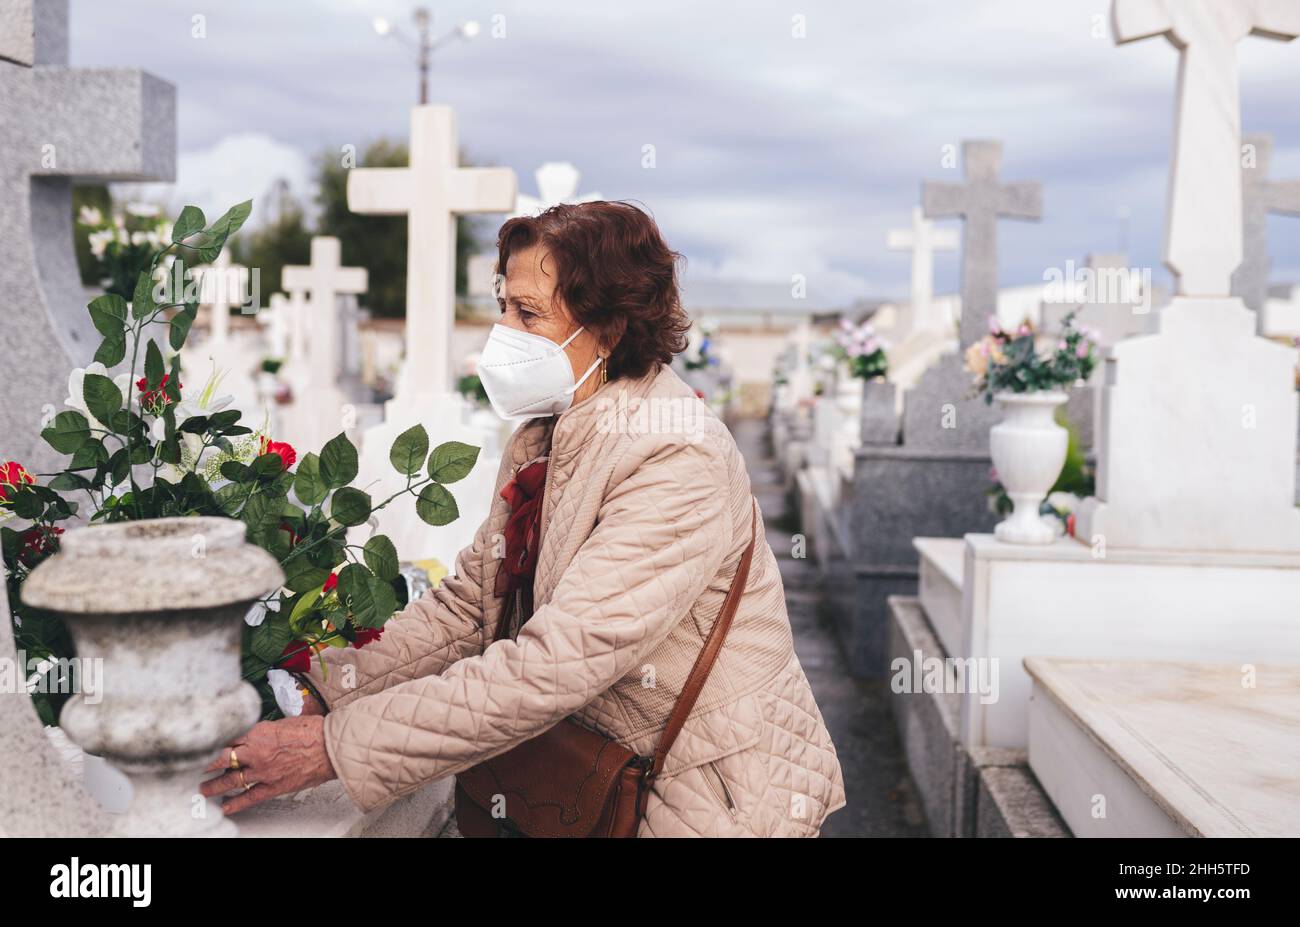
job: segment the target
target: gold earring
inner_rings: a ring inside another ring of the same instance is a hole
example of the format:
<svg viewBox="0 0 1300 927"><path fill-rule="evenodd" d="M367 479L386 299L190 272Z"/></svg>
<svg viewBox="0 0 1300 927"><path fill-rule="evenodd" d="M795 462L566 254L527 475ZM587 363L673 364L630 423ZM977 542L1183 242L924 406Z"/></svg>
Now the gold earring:
<svg viewBox="0 0 1300 927"><path fill-rule="evenodd" d="M602 357L601 370L601 386L605 385L608 381L608 357Z"/></svg>

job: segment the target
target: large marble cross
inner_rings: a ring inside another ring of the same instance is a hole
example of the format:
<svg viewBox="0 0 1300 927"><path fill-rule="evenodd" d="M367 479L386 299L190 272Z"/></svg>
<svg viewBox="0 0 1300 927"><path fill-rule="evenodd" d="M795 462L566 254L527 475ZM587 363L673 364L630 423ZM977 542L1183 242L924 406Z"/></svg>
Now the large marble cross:
<svg viewBox="0 0 1300 927"><path fill-rule="evenodd" d="M1300 180L1276 181L1268 177L1273 147L1273 136L1266 134L1244 136L1242 161L1243 207L1243 259L1232 279L1232 294L1241 298L1247 307L1255 311L1260 322L1268 293L1270 265L1267 234L1268 216L1271 212L1300 217Z"/></svg>
<svg viewBox="0 0 1300 927"><path fill-rule="evenodd" d="M964 348L987 334L988 317L996 313L998 292L997 219L1004 218L1035 220L1041 218L1041 184L1035 181L1003 183L1000 179L1002 144L997 141L977 140L962 143L966 183L924 182L922 194L924 214L927 218L963 217L960 345Z"/></svg>
<svg viewBox="0 0 1300 927"><path fill-rule="evenodd" d="M66 0L4 0L0 5L0 201L3 246L0 250L0 290L6 298L5 335L0 341L0 363L7 395L23 399L0 403L0 458L21 461L34 472L51 469L56 459L39 436L46 415L62 409L69 367L89 362L100 340L90 323L74 251L71 199L72 181L173 180L175 172L175 92L173 86L137 69L68 69L68 5Z"/></svg>
<svg viewBox="0 0 1300 927"><path fill-rule="evenodd" d="M1300 35L1300 2L1289 0L1116 0L1111 11L1116 43L1121 44L1163 35L1179 50L1180 61L1174 143L1166 229L1165 263L1178 281L1178 294L1195 297L1222 297L1230 295L1232 275L1242 261L1242 200L1240 154L1240 101L1237 43L1249 34L1288 41Z"/></svg>
<svg viewBox="0 0 1300 927"><path fill-rule="evenodd" d="M339 341L340 320L337 297L344 294L363 294L368 288L368 272L365 268L341 266L341 240L331 236L314 236L311 243L311 262L309 266L285 265L282 271L282 286L291 293L308 292L312 315L309 362L313 371L329 377L337 376L341 364Z"/></svg>
<svg viewBox="0 0 1300 927"><path fill-rule="evenodd" d="M349 174L347 188L348 207L357 214L408 215L408 246L405 337L406 355L394 401L413 408L451 390L451 339L454 316L456 217L463 214L508 212L515 207L517 184L514 172L506 168L459 168L455 112L446 105L423 105L412 108L408 168L354 168Z"/></svg>
<svg viewBox="0 0 1300 927"><path fill-rule="evenodd" d="M911 288L910 307L899 320L897 331L903 338L917 330L932 327L933 271L935 253L956 250L957 238L951 229L939 228L930 220L926 219L921 208L913 208L911 229L889 230L887 237L887 249L911 252Z"/></svg>

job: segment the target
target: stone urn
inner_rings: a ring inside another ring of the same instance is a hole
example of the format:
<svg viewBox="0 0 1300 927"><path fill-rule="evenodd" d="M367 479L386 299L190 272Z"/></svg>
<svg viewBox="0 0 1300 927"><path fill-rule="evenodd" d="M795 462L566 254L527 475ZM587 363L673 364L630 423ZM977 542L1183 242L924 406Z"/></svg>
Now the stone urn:
<svg viewBox="0 0 1300 927"><path fill-rule="evenodd" d="M1052 391L1017 393L1004 391L994 395L1004 414L1002 421L992 427L990 433L990 451L998 478L1014 505L1013 513L995 527L995 535L1001 541L1020 544L1051 544L1057 536L1055 528L1043 519L1039 512L1042 503L1061 473L1068 449L1068 431L1054 420L1054 413L1068 398L1064 392Z"/></svg>
<svg viewBox="0 0 1300 927"><path fill-rule="evenodd" d="M100 756L129 777L133 799L125 813L113 816L112 833L125 836L234 836L238 829L222 815L219 804L199 795L204 769L221 747L248 730L259 718L262 704L255 688L241 679L241 622L252 601L283 584L283 572L270 554L244 541L245 527L239 520L189 516L72 529L62 539L60 552L39 566L23 585L22 598L28 605L57 614L67 625L79 658L102 660L101 691L76 693L63 708L59 723L69 738L89 754Z"/></svg>

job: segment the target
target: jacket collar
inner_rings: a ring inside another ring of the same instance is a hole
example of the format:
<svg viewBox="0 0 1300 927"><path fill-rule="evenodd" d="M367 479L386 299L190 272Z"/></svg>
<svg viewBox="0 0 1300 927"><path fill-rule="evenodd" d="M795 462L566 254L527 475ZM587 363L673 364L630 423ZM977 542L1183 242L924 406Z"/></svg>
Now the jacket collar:
<svg viewBox="0 0 1300 927"><path fill-rule="evenodd" d="M604 383L590 396L566 410L554 419L550 453L559 460L580 452L602 428L608 429L611 410L623 395L627 400L648 396L657 381L670 370L665 366L661 365L643 377L635 379L621 378Z"/></svg>

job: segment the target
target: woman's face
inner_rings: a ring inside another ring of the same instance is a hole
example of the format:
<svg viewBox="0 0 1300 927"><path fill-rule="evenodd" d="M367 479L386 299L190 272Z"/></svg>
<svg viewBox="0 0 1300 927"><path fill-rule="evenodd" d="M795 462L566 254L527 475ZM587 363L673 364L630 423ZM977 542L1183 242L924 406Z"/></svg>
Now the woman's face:
<svg viewBox="0 0 1300 927"><path fill-rule="evenodd" d="M560 345L580 327L555 293L556 281L550 269L554 264L548 252L540 246L533 246L512 252L507 264L498 300L502 313L499 323L510 328L542 336ZM594 333L585 329L564 349L573 369L575 382L589 369L599 355L599 342ZM594 393L602 378L598 368L574 394L574 404Z"/></svg>

